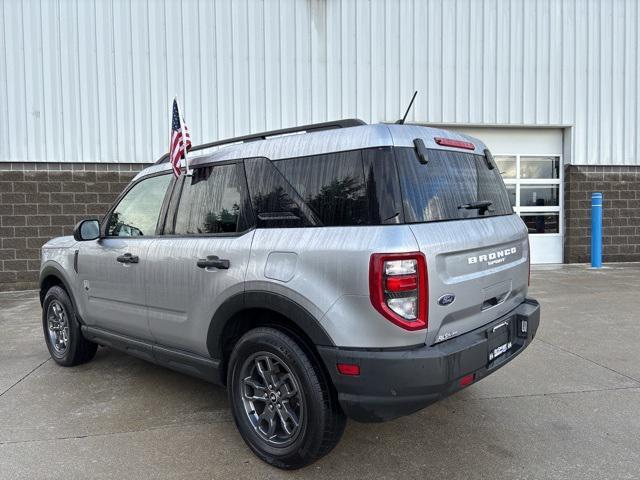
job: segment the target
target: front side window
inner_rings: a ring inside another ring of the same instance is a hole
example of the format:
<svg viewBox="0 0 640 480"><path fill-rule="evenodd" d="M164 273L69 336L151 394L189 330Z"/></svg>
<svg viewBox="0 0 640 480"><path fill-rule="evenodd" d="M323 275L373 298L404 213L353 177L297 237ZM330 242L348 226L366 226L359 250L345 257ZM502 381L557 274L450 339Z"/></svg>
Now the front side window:
<svg viewBox="0 0 640 480"><path fill-rule="evenodd" d="M175 234L186 235L230 233L237 233L247 229L247 223L244 213L243 202L245 192L243 173L241 164L229 164L223 165L195 168L191 177L186 177L176 215Z"/></svg>
<svg viewBox="0 0 640 480"><path fill-rule="evenodd" d="M429 149L427 164L421 164L416 157L415 150L407 148L398 148L396 151L399 174L404 202L405 217L407 222L423 222L475 218L512 214L511 203L498 168L489 169L484 156L453 151Z"/></svg>
<svg viewBox="0 0 640 480"><path fill-rule="evenodd" d="M171 175L160 175L142 180L133 186L124 196L110 215L106 230L107 236L133 237L155 235L159 217L165 195L172 178Z"/></svg>

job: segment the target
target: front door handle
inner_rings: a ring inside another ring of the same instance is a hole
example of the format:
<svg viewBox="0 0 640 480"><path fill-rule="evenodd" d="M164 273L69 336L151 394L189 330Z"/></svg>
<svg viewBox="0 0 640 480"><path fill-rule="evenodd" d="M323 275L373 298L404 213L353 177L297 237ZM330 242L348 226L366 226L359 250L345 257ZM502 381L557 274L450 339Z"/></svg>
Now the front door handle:
<svg viewBox="0 0 640 480"><path fill-rule="evenodd" d="M229 269L230 265L230 261L225 259L219 259L219 257L214 255L210 255L205 259L198 259L197 264L198 268L212 268L225 269Z"/></svg>
<svg viewBox="0 0 640 480"><path fill-rule="evenodd" d="M133 255L130 253L124 253L126 254L117 257L117 261L121 263L139 263L139 258L137 255Z"/></svg>

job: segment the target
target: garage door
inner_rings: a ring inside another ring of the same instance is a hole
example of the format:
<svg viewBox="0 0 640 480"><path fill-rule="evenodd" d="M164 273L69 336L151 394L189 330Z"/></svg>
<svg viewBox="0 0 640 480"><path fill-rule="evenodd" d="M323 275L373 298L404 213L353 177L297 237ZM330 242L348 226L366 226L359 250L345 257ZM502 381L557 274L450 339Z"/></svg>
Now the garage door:
<svg viewBox="0 0 640 480"><path fill-rule="evenodd" d="M563 259L563 207L562 129L488 128L466 128L446 127L482 139L492 152L502 174L509 193L514 210L524 219L529 231L532 263L562 263Z"/></svg>

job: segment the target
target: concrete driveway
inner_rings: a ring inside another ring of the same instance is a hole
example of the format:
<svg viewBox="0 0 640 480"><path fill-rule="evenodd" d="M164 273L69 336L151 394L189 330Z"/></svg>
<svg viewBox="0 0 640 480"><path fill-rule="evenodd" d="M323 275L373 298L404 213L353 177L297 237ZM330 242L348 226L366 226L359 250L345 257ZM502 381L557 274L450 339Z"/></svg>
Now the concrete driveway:
<svg viewBox="0 0 640 480"><path fill-rule="evenodd" d="M0 478L84 478L343 478L495 478L578 478L640 478L640 265L628 265L592 271L583 266L533 270L531 294L542 303L542 323L535 342L519 358L492 376L446 400L412 416L384 424L367 425L350 422L341 443L327 458L298 472L281 472L260 462L247 450L231 419L224 390L102 347L92 363L72 369L60 368L50 359L42 338L40 308L34 292L0 294Z"/></svg>

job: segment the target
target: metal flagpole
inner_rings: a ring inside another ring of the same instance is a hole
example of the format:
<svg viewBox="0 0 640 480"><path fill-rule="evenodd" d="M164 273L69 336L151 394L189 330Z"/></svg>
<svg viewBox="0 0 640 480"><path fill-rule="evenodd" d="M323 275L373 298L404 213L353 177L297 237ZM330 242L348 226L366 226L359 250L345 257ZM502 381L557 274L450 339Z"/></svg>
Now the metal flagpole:
<svg viewBox="0 0 640 480"><path fill-rule="evenodd" d="M178 113L181 131L181 136L184 149L185 174L189 177L192 173L189 167L187 152L186 139L186 134L182 114L176 94L176 102L178 109Z"/></svg>

